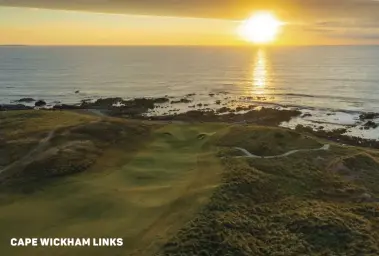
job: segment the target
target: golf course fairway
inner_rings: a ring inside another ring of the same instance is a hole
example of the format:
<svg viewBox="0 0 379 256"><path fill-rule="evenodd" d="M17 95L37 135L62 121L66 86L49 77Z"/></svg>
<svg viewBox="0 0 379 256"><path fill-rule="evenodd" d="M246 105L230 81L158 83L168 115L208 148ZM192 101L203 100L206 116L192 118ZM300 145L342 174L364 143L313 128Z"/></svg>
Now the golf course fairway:
<svg viewBox="0 0 379 256"><path fill-rule="evenodd" d="M14 111L1 113L0 186L0 252L5 255L379 255L379 213L378 209L379 151L347 146L321 140L310 135L273 127L220 123L178 123L140 121L87 115L65 111ZM10 246L10 238L123 238L123 246L115 247L14 247Z"/></svg>

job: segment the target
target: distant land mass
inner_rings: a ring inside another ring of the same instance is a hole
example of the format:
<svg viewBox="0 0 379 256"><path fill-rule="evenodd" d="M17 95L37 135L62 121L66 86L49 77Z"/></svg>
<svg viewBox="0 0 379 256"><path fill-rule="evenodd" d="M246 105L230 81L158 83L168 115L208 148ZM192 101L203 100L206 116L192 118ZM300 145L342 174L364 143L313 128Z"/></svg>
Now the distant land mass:
<svg viewBox="0 0 379 256"><path fill-rule="evenodd" d="M25 45L15 44L14 45L12 44L8 45L0 45L0 47L24 47L29 45Z"/></svg>

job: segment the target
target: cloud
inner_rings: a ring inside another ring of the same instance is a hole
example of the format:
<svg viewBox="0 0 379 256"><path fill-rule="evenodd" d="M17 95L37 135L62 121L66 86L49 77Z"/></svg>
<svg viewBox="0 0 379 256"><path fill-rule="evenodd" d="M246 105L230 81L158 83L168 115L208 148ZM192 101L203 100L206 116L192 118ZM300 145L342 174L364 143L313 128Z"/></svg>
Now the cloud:
<svg viewBox="0 0 379 256"><path fill-rule="evenodd" d="M379 37L376 29L379 22L379 0L69 0L0 0L0 5L7 6L29 7L55 9L76 10L132 14L153 15L195 17L239 20L244 19L250 15L254 10L272 10L283 20L288 22L288 26L296 30L300 30L330 38L345 38L367 40L375 40Z"/></svg>
<svg viewBox="0 0 379 256"><path fill-rule="evenodd" d="M379 19L379 1L371 0L254 0L153 0L73 0L69 1L65 0L0 0L0 5L9 6L17 6L60 9L82 10L104 12L110 12L136 14L179 16L213 18L236 19L242 19L249 15L252 11L260 9L267 9L274 10L288 20L290 18L303 19L307 18L315 20L328 18L332 17L336 18L355 18L370 17L377 20Z"/></svg>
<svg viewBox="0 0 379 256"><path fill-rule="evenodd" d="M379 40L379 33L377 34L364 34L366 35L358 34L349 34L341 35L340 38L352 38L362 40Z"/></svg>
<svg viewBox="0 0 379 256"><path fill-rule="evenodd" d="M337 20L320 22L307 24L295 25L292 27L300 31L307 32L321 36L324 38L335 39L347 39L364 42L365 41L373 41L378 42L379 38L379 29L374 22L366 22L368 21L359 22L353 20L344 19L339 21Z"/></svg>
<svg viewBox="0 0 379 256"><path fill-rule="evenodd" d="M355 31L357 32L348 32L336 33L332 33L328 34L328 38L343 39L345 40L348 39L363 42L367 41L374 42L378 42L379 40L379 31L375 31L375 32L372 31L368 33L366 32L360 31L362 32Z"/></svg>
<svg viewBox="0 0 379 256"><path fill-rule="evenodd" d="M312 24L312 27L320 29L331 28L339 28L358 29L377 29L378 20L374 18L375 19L359 18L360 19L354 18L343 18L345 19L317 22Z"/></svg>

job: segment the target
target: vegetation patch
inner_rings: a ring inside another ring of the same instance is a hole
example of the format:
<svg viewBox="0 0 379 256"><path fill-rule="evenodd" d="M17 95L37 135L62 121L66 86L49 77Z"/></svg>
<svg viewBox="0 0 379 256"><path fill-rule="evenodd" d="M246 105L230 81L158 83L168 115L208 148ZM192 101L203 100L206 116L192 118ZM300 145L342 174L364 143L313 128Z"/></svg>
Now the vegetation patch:
<svg viewBox="0 0 379 256"><path fill-rule="evenodd" d="M276 159L245 159L223 156L224 171L222 184L213 195L211 201L195 219L187 224L170 242L166 243L159 255L353 255L379 255L379 210L376 202L357 200L363 193L374 194L377 189L365 184L369 181L378 184L379 177L374 175L361 177L365 182L347 179L338 173L330 171L330 165L339 159L355 154L358 149L334 146L330 152L304 152L284 158ZM368 170L377 170L377 162L372 156L366 155L345 159L346 166L351 170L364 167ZM238 132L247 128L232 129L231 135L238 141ZM301 144L300 140L294 139L295 143ZM284 136L293 136L293 134L285 134Z"/></svg>
<svg viewBox="0 0 379 256"><path fill-rule="evenodd" d="M379 198L379 190L377 181L379 180L379 162L378 158L371 155L367 153L360 153L347 156L339 158L330 164L329 169L330 171L335 172L342 176L348 180L352 180L356 183L361 185L369 189L373 194L366 199L372 199L375 197ZM366 198L368 195L366 192Z"/></svg>
<svg viewBox="0 0 379 256"><path fill-rule="evenodd" d="M7 241L12 237L31 237L36 234L42 237L121 237L125 240L123 248L70 248L62 247L37 250L39 255L84 255L122 255L191 255L379 255L379 233L378 184L379 154L377 150L342 146L332 143L329 151L302 151L292 155L274 159L254 158L238 158L242 153L233 147L241 147L256 155L279 155L296 149L317 149L324 144L308 134L278 128L219 123L214 122L169 124L122 120L114 118L101 118L62 111L1 112L0 171L0 229L8 231L0 233L0 248L5 255L32 255L35 248L12 248ZM260 120L259 114L253 113L250 120Z"/></svg>
<svg viewBox="0 0 379 256"><path fill-rule="evenodd" d="M230 132L225 135L218 140L217 145L224 147L238 147L243 148L253 154L261 156L266 156L279 155L287 152L291 150L302 149L314 149L323 146L318 141L312 138L293 131L288 131L278 128L274 128L250 126L235 126L230 129Z"/></svg>
<svg viewBox="0 0 379 256"><path fill-rule="evenodd" d="M175 120L184 121L207 122L239 123L254 124L276 126L283 122L291 120L292 117L299 116L302 112L295 110L279 110L268 108L262 108L259 110L251 110L245 113L234 113L220 114L227 112L229 109L222 109L216 110L197 110L189 111L185 113L163 116L154 116L149 118L153 120L163 120L168 121ZM247 110L242 108L238 110Z"/></svg>
<svg viewBox="0 0 379 256"><path fill-rule="evenodd" d="M149 138L150 126L109 118L100 119L68 112L60 112L58 117L47 111L36 111L27 113L10 112L7 117L2 116L5 124L2 128L6 135L1 152L0 162L2 167L0 175L1 190L14 189L30 193L30 192L40 188L47 179L79 173L88 169L110 148L116 148L122 144L123 152L134 149ZM13 140L7 138L20 138Z"/></svg>
<svg viewBox="0 0 379 256"><path fill-rule="evenodd" d="M225 128L221 125L212 124L204 125L164 125L110 118L95 118L91 115L88 121L63 125L57 118L55 124L36 132L42 135L37 141L37 145L13 163L6 166L6 170L0 175L0 228L8 232L0 232L0 249L4 255L32 255L36 253L35 248L29 247L15 248L8 245L11 237L32 237L37 235L41 237L118 237L124 238L124 247L101 248L97 247L73 248L68 247L50 248L37 248L38 255L49 255L53 254L66 255L152 255L196 213L202 205L206 204L213 190L218 184L220 167L219 162L214 153L215 148L210 141L213 133ZM43 115L49 112L35 112L39 115L22 122L31 122L35 118L43 119ZM32 133L24 134L22 129L20 133L26 138L34 137ZM72 115L64 111L55 114ZM6 138L5 143L11 143Z"/></svg>

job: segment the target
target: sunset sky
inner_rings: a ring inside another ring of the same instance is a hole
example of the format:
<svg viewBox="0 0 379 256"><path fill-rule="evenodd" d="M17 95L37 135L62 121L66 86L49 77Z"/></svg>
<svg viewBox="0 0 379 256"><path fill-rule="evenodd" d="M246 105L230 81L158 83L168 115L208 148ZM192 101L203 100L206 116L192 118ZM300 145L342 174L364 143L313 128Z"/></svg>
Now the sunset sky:
<svg viewBox="0 0 379 256"><path fill-rule="evenodd" d="M0 44L57 45L237 45L246 43L236 32L240 23L256 11L264 10L272 13L285 24L274 44L282 45L379 44L379 0L263 0L259 1L239 0L184 0L180 1L162 0L80 0L67 1L59 0L54 1L42 0L0 0Z"/></svg>

